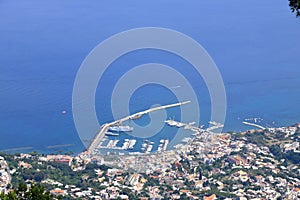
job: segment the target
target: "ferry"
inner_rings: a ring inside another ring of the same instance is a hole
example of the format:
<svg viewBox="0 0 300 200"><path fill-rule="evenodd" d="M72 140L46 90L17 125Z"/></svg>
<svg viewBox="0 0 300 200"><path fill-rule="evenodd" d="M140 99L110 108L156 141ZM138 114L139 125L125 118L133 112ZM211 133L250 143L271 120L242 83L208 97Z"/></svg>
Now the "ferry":
<svg viewBox="0 0 300 200"><path fill-rule="evenodd" d="M111 126L113 127L109 127L109 130L113 132L129 132L133 131L133 127L127 126Z"/></svg>

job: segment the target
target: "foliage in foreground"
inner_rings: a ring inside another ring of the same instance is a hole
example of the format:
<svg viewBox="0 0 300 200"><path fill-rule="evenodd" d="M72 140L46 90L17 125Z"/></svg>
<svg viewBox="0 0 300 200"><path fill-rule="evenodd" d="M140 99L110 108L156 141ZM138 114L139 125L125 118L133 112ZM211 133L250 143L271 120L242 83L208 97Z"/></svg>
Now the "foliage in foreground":
<svg viewBox="0 0 300 200"><path fill-rule="evenodd" d="M50 192L45 190L45 189L43 186L32 184L29 189L25 183L20 183L17 189L8 193L9 194L0 194L0 200L50 200L54 199Z"/></svg>
<svg viewBox="0 0 300 200"><path fill-rule="evenodd" d="M289 5L293 13L296 13L296 16L299 17L300 17L300 0L289 0Z"/></svg>

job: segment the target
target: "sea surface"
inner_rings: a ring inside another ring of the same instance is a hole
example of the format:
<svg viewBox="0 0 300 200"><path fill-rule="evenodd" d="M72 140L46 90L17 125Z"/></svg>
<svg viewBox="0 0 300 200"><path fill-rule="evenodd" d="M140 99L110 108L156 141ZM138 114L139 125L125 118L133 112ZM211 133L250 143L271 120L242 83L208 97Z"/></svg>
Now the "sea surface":
<svg viewBox="0 0 300 200"><path fill-rule="evenodd" d="M124 1L118 0L106 1L64 1L60 0L44 1L33 0L23 1L0 1L0 151L38 151L48 153L63 151L81 152L85 148L75 128L72 113L72 90L77 71L85 58L96 45L113 35L129 29L143 27L162 27L177 30L193 38L205 48L217 65L223 78L227 96L227 112L224 131L239 131L253 128L242 124L245 119L259 118L259 123L265 126L283 126L293 124L300 121L300 63L299 59L300 45L300 21L289 10L288 1L254 0L245 4L238 0L224 1L195 1L183 2L178 0L154 1ZM201 107L200 124L206 125L210 118L210 97L203 80L197 76L186 61L170 53L149 49L130 53L116 60L110 67L101 81L97 90L95 107L100 124L113 120L110 105L110 96L115 83L120 77L134 66L146 63L162 63L180 71L195 87ZM176 96L167 88L154 84L150 84L140 88L132 95L129 107L131 113L147 109L154 104L167 104L177 102ZM167 126L161 131L165 138L172 139L175 129ZM168 118L180 119L180 110L176 108L168 110ZM136 122L141 125L146 125L151 121L148 115ZM159 142L158 137L152 139ZM178 86L174 81L174 87Z"/></svg>

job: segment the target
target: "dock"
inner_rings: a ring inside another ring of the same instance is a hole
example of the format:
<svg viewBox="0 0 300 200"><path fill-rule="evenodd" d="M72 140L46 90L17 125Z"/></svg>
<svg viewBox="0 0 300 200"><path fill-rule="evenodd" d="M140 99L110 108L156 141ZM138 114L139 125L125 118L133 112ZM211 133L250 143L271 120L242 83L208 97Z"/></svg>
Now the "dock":
<svg viewBox="0 0 300 200"><path fill-rule="evenodd" d="M103 138L104 137L106 132L108 132L110 126L121 124L126 121L131 120L133 119L149 113L168 108L180 106L190 103L192 101L183 101L185 102L180 102L172 104L160 106L152 108L139 112L112 122L104 124L101 126L99 131L95 136L90 145L88 148L88 151L90 155L97 147L100 143L100 142Z"/></svg>
<svg viewBox="0 0 300 200"><path fill-rule="evenodd" d="M266 130L266 128L260 125L252 123L246 122L244 122L246 121L242 122L243 124L256 127L264 130L265 128Z"/></svg>

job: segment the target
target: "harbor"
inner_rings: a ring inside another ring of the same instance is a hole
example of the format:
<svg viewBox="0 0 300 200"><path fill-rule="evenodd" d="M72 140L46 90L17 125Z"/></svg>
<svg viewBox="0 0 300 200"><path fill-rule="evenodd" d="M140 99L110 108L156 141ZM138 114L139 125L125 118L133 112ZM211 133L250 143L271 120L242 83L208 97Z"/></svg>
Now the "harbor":
<svg viewBox="0 0 300 200"><path fill-rule="evenodd" d="M145 139L141 141L131 138L125 135L125 132L129 132L133 131L132 127L128 126L129 125L123 126L114 124L110 126L104 126L102 127L108 130L102 138L99 143L94 150L105 150L109 154L113 152L117 153L120 155L124 155L124 150L130 155L140 155L144 154L146 155L152 152L158 152L158 153L167 151L168 146L170 141L166 138L161 138L159 141L155 140ZM216 130L220 128L223 128L223 124L217 122L211 121L208 124L210 125L206 128L204 128L204 125L200 126L194 125L197 123L193 122L185 123L170 119L164 121L169 127L180 128L193 132L190 137L183 138L180 145L184 144L190 144L193 140L193 138L198 137L208 137L213 134L214 134L213 130ZM123 135L125 138L119 137Z"/></svg>
<svg viewBox="0 0 300 200"><path fill-rule="evenodd" d="M189 101L182 102L166 105L156 107L145 110L120 119L109 123L103 124L100 128L99 132L95 136L90 145L88 149L89 154L92 155L99 150L103 149L106 150L117 150L122 151L127 150L132 151L136 146L138 142L134 139L125 138L121 143L118 138L120 134L124 134L125 132L129 132L133 131L133 127L127 126L129 125L124 126L123 123L127 121L134 120L141 118L142 116L159 110L166 109L174 107L182 106L191 102ZM147 154L154 150L154 143L150 141L146 144L142 144L139 152ZM162 139L160 144L158 144L158 148L154 151L162 151L166 150L169 142L167 139ZM134 151L130 153L135 153Z"/></svg>

